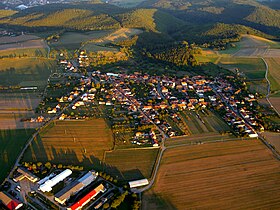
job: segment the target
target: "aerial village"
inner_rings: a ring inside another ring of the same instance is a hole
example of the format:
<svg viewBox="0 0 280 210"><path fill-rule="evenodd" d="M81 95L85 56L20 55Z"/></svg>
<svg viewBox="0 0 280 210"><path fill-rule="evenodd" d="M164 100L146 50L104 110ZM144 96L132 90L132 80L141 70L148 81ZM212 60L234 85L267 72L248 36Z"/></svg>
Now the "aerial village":
<svg viewBox="0 0 280 210"><path fill-rule="evenodd" d="M139 72L123 73L102 72L97 70L84 73L79 72L79 68L87 65L87 56L83 50L75 63L62 58L58 61L64 70L60 79L64 84L49 81L49 92L62 93L53 97L46 95L38 110L40 117L30 119L30 123L38 122L45 123L56 116L58 120L69 120L86 119L92 117L104 117L110 119L112 131L116 134L123 132L128 132L132 134L128 143L140 146L160 147L163 139L190 135L185 120L181 112L185 110L194 113L197 119L204 123L198 111L203 112L211 110L219 115L231 128L234 135L249 138L257 138L259 133L265 129L256 114L257 100L256 96L247 91L244 83L236 81L233 76L228 76L209 78L200 75L179 77L159 76ZM131 193L134 188L140 187L150 184L147 179L137 180L129 182L126 188L117 185L113 178L109 178L93 170L89 171L76 171L68 168L52 169L43 164L38 167L46 171L43 176L39 178L32 173L32 166L19 165L10 179L5 182L4 189L0 194L0 198L7 209L19 209L26 203L36 209L36 206L43 206L47 209L101 209L108 203L115 202L119 196L125 193Z"/></svg>

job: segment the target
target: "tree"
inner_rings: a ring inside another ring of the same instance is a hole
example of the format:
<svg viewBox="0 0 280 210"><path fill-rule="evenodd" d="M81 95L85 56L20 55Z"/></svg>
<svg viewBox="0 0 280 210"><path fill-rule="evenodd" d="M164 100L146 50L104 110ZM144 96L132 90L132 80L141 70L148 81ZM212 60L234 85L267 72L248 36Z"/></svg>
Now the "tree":
<svg viewBox="0 0 280 210"><path fill-rule="evenodd" d="M107 203L105 203L103 206L104 209L107 209L111 206Z"/></svg>
<svg viewBox="0 0 280 210"><path fill-rule="evenodd" d="M47 162L45 165L45 166L47 169L51 169L52 165L50 162Z"/></svg>

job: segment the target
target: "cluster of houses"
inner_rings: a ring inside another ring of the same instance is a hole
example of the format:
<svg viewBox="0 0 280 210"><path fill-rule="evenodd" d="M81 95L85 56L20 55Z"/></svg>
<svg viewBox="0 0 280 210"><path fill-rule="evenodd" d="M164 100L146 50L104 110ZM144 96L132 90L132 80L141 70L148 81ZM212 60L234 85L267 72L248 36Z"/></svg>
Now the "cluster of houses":
<svg viewBox="0 0 280 210"><path fill-rule="evenodd" d="M203 76L198 76L191 78L184 78L180 79L171 77L167 77L153 76L145 74L143 75L137 72L131 75L125 74L116 74L110 73L102 74L99 72L95 72L92 74L94 79L102 84L112 84L111 89L107 89L105 85L101 90L105 93L99 102L99 104L114 105L116 101L126 109L128 113L133 113L134 118L141 118L141 121L134 121L133 127L141 125L152 124L159 128L167 136L172 137L187 134L187 126L180 116L178 112L185 109L194 110L196 105L205 109L209 102L206 102L204 94L212 91L207 80ZM153 132L153 128L144 132L139 132L139 130L135 129L135 136L131 142L140 145L152 141L153 146L157 146L159 142L155 135L149 134ZM179 131L173 128L170 121L171 121L181 128ZM169 117L162 117L163 113L168 116Z"/></svg>
<svg viewBox="0 0 280 210"><path fill-rule="evenodd" d="M262 126L257 120L252 110L257 103L255 96L245 91L241 91L240 87L235 87L231 82L230 78L222 78L208 79L203 76L198 76L178 78L163 76L153 76L136 72L130 75L124 74L102 73L97 71L92 74L95 81L105 85L101 89L105 94L100 99L99 104L110 105L114 105L117 100L129 113L137 113L144 119L141 123L151 123L157 127L169 137L186 134L184 127L185 125L179 112L186 109L191 110L203 109L207 107L218 109L223 108L226 113L222 116L238 135L245 136L254 137L258 136L255 130L263 130ZM150 131L146 132L140 132L135 129L135 135L133 143L141 144L140 139L143 143L143 139L151 139ZM182 133L172 127L173 122L180 128ZM163 113L169 117L162 117ZM157 140L152 144L157 145ZM139 121L134 123L139 124ZM110 89L105 88L110 87Z"/></svg>
<svg viewBox="0 0 280 210"><path fill-rule="evenodd" d="M231 84L228 80L224 80L220 79L215 82L212 86L219 99L220 99L218 103L216 100L213 104L218 107L226 111L223 117L227 123L229 124L238 135L244 136L248 136L252 138L259 137L255 130L263 131L264 128L258 120L254 112L256 107L257 101L254 95L243 91L239 87L235 88L233 84Z"/></svg>

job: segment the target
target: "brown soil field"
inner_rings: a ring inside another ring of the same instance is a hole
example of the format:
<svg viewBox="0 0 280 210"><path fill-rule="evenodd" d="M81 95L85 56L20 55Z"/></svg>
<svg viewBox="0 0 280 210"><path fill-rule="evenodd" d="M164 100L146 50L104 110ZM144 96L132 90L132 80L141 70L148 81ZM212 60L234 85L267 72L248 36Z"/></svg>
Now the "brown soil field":
<svg viewBox="0 0 280 210"><path fill-rule="evenodd" d="M33 95L21 93L17 93L5 94L1 93L0 104L0 130L3 129L14 129L31 128L35 128L41 125L39 123L35 123L21 122L22 117L23 118L33 117L35 116L34 109L37 107L41 100L39 97Z"/></svg>
<svg viewBox="0 0 280 210"><path fill-rule="evenodd" d="M0 37L0 45L3 44L14 43L18 42L22 42L32 40L40 39L40 37L32 35L21 35L19 36L12 37L8 36Z"/></svg>
<svg viewBox="0 0 280 210"><path fill-rule="evenodd" d="M277 151L280 151L280 133L268 132L264 132L264 135L267 141L274 146Z"/></svg>
<svg viewBox="0 0 280 210"><path fill-rule="evenodd" d="M277 57L278 59L280 56L280 49L269 49L265 52L264 57L273 58Z"/></svg>
<svg viewBox="0 0 280 210"><path fill-rule="evenodd" d="M237 141L190 146L180 147L172 149L168 149L164 154L162 163L160 167L154 187L143 196L143 209L227 209L275 209L279 208L280 202L279 196L280 184L280 162L274 158L271 152L258 140L251 140L247 141Z"/></svg>
<svg viewBox="0 0 280 210"><path fill-rule="evenodd" d="M9 50L23 49L34 48L45 48L47 47L46 43L42 40L31 40L27 41L21 42L6 44L0 44L0 51Z"/></svg>
<svg viewBox="0 0 280 210"><path fill-rule="evenodd" d="M146 148L138 149L136 148L134 149L118 150L107 152L106 151L105 162L107 165L106 172L113 175L118 178L131 181L137 179L150 178L156 159L158 152L158 148Z"/></svg>
<svg viewBox="0 0 280 210"><path fill-rule="evenodd" d="M38 137L32 144L26 152L24 156L23 160L28 161L38 161L45 162L50 161L57 164L59 163L66 164L82 165L89 168L101 169L101 162L104 157L104 152L113 148L113 139L111 131L103 119L93 119L95 120L61 121L56 121L47 128L42 131Z"/></svg>

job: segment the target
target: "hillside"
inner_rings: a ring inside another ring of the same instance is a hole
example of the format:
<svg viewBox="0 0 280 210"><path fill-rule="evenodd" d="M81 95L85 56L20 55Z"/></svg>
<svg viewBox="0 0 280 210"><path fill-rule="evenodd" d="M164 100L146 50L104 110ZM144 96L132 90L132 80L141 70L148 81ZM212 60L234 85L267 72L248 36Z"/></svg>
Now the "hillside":
<svg viewBox="0 0 280 210"><path fill-rule="evenodd" d="M259 2L252 0L231 0L227 1L223 0L210 1L204 0L147 0L140 5L143 7L154 8L158 8L162 9L166 12L168 12L178 18L185 21L196 25L199 24L211 23L212 24L219 22L229 24L238 24L250 27L272 35L279 35L280 29L279 21L280 11L276 9L272 9L274 6L269 7L266 2Z"/></svg>
<svg viewBox="0 0 280 210"><path fill-rule="evenodd" d="M78 4L52 4L28 9L17 13L6 11L0 18L0 23L9 27L22 26L34 29L35 28L45 31L45 27L52 28L59 28L81 30L92 30L115 29L123 27L130 28L139 28L151 31L156 31L167 32L183 25L183 21L178 19L167 13L153 9L138 9L130 10L106 4Z"/></svg>
<svg viewBox="0 0 280 210"><path fill-rule="evenodd" d="M127 28L134 28L141 29L147 32L142 34L139 38L140 45L144 45L148 41L150 43L162 43L187 40L189 42L193 42L201 44L207 43L219 48L224 48L230 41L239 41L242 34L251 34L274 39L279 38L280 30L280 11L267 6L265 2L259 2L252 0L218 0L214 1L202 0L148 0L143 2L135 8L125 8L106 3L80 2L68 4L51 4L39 7L35 7L15 13L14 11L6 11L1 13L0 18L0 26L11 28L18 30L40 31L61 29L86 31Z"/></svg>

